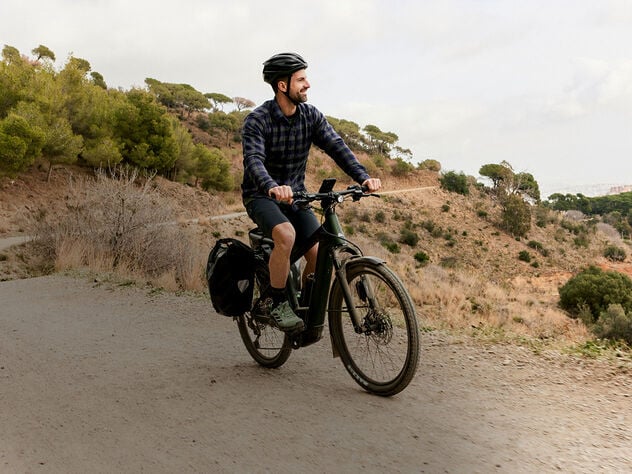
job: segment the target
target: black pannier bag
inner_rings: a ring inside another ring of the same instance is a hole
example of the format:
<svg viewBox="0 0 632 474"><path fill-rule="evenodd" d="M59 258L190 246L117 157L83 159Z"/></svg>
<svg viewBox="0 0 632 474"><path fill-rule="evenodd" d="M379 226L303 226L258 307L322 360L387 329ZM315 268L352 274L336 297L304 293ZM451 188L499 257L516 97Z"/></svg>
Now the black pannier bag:
<svg viewBox="0 0 632 474"><path fill-rule="evenodd" d="M207 282L212 303L215 310L219 313L226 316L238 316L251 309L254 283L254 254L252 248L238 240L230 238L225 238L217 241L210 253L208 259L206 271Z"/></svg>

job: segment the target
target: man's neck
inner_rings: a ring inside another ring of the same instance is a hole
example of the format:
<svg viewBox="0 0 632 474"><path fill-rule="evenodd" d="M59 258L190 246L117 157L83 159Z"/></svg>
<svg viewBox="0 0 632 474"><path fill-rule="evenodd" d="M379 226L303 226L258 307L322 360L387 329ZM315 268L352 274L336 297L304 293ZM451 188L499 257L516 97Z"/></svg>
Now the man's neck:
<svg viewBox="0 0 632 474"><path fill-rule="evenodd" d="M295 114L297 109L297 105L292 102L282 91L278 91L275 97L276 101L280 108L283 114L287 117L289 117Z"/></svg>

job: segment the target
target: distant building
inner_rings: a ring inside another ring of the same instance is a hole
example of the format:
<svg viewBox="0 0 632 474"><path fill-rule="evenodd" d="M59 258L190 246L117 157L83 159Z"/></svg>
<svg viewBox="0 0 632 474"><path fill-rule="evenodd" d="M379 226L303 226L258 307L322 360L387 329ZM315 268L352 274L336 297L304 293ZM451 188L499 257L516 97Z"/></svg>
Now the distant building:
<svg viewBox="0 0 632 474"><path fill-rule="evenodd" d="M631 192L632 190L632 185L621 185L619 186L615 186L611 187L608 193L610 195L618 194L626 192Z"/></svg>

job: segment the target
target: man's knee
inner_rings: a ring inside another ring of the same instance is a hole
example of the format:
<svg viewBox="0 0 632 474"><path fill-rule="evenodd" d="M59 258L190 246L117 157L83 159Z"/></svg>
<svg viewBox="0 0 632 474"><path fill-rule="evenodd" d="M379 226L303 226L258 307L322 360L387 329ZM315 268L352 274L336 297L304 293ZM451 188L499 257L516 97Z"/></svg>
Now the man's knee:
<svg viewBox="0 0 632 474"><path fill-rule="evenodd" d="M308 261L315 261L318 253L318 243L317 243L313 246L306 252L305 257Z"/></svg>
<svg viewBox="0 0 632 474"><path fill-rule="evenodd" d="M272 238L275 244L275 247L279 246L286 249L291 249L294 244L296 236L295 230L291 223L287 222L280 224L276 225L272 230Z"/></svg>

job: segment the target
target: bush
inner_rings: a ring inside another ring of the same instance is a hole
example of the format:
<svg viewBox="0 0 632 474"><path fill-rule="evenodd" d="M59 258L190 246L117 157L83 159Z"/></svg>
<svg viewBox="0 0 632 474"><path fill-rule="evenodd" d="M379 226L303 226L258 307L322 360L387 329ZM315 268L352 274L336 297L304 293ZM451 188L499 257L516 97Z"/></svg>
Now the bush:
<svg viewBox="0 0 632 474"><path fill-rule="evenodd" d="M375 215L375 221L379 223L384 223L386 220L385 213L382 211L377 211Z"/></svg>
<svg viewBox="0 0 632 474"><path fill-rule="evenodd" d="M542 256L547 257L549 254L548 250L544 248L543 244L539 242L534 240L530 240L527 244L527 246L539 252Z"/></svg>
<svg viewBox="0 0 632 474"><path fill-rule="evenodd" d="M427 159L419 163L418 167L422 170L427 170L431 171L438 172L441 170L441 165L439 161L432 159Z"/></svg>
<svg viewBox="0 0 632 474"><path fill-rule="evenodd" d="M419 240L419 235L412 230L405 228L400 231L400 242L407 245L411 247L415 247Z"/></svg>
<svg viewBox="0 0 632 474"><path fill-rule="evenodd" d="M463 172L457 173L453 171L449 171L440 177L440 184L442 189L464 195L469 195L469 189L467 177Z"/></svg>
<svg viewBox="0 0 632 474"><path fill-rule="evenodd" d="M414 169L414 166L410 163L400 158L396 158L394 166L392 168L391 173L395 176L401 177L411 173Z"/></svg>
<svg viewBox="0 0 632 474"><path fill-rule="evenodd" d="M609 305L619 304L627 314L632 312L632 279L625 275L614 271L606 271L594 266L590 266L568 280L566 284L559 288L560 300L559 304L561 308L566 310L574 317L578 317L583 309L589 312L593 322L598 320L600 314L608 310Z"/></svg>
<svg viewBox="0 0 632 474"><path fill-rule="evenodd" d="M430 260L430 258L428 254L422 251L415 253L414 258L420 265L425 266Z"/></svg>
<svg viewBox="0 0 632 474"><path fill-rule="evenodd" d="M626 254L625 250L619 247L613 245L609 245L603 252L604 257L612 261L624 261L626 258Z"/></svg>
<svg viewBox="0 0 632 474"><path fill-rule="evenodd" d="M529 252L525 250L519 252L518 259L521 261L527 262L527 263L531 261L531 256Z"/></svg>
<svg viewBox="0 0 632 474"><path fill-rule="evenodd" d="M175 216L168 202L153 190L151 178L139 179L136 171L117 169L115 176L109 177L102 173L98 175L96 181L81 182L73 188L75 195L70 197L67 205L68 213L62 216L39 215L34 223L35 240L44 257L60 269L86 267L99 271L113 271L125 277L139 277L161 282L169 277L180 289L198 289L202 281L191 235L187 231L174 224Z"/></svg>
<svg viewBox="0 0 632 474"><path fill-rule="evenodd" d="M531 228L531 214L529 206L520 196L514 195L509 195L504 200L503 205L501 227L515 237L524 237Z"/></svg>
<svg viewBox="0 0 632 474"><path fill-rule="evenodd" d="M377 237L381 245L384 247L390 252L395 254L400 253L400 246L390 238L387 234L383 233L378 233Z"/></svg>
<svg viewBox="0 0 632 474"><path fill-rule="evenodd" d="M632 344L632 312L625 312L623 308L620 304L612 304L608 306L607 310L600 313L597 323L592 328L593 333L598 337L603 339L622 340L628 344Z"/></svg>

